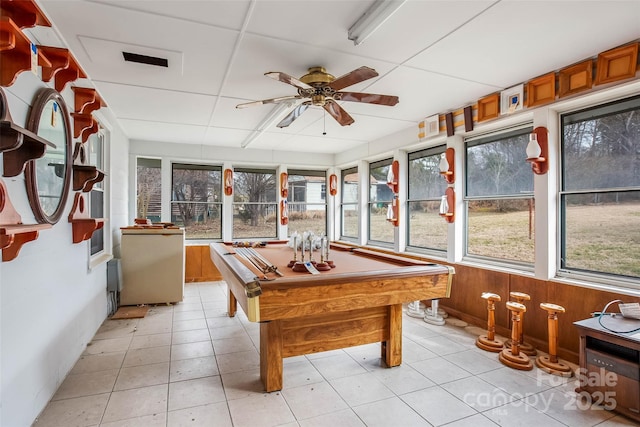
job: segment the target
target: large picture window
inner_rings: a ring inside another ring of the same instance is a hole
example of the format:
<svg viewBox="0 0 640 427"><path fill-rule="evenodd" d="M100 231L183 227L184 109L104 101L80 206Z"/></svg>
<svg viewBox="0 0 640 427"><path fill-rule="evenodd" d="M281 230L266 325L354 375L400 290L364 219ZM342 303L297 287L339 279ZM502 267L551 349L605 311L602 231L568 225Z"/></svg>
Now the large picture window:
<svg viewBox="0 0 640 427"><path fill-rule="evenodd" d="M408 235L407 246L442 251L447 251L447 239L448 223L439 216L440 200L448 185L439 172L440 155L445 151L445 146L440 146L411 153L408 156L408 208L407 213Z"/></svg>
<svg viewBox="0 0 640 427"><path fill-rule="evenodd" d="M277 208L276 179L275 170L254 169L246 168L234 168L234 188L233 239L248 238L277 238L277 221L278 215Z"/></svg>
<svg viewBox="0 0 640 427"><path fill-rule="evenodd" d="M185 239L220 239L222 226L222 200L221 167L217 166L174 163L172 167L172 187L171 220L174 224L185 228Z"/></svg>
<svg viewBox="0 0 640 427"><path fill-rule="evenodd" d="M561 248L560 269L566 270L640 278L640 165L640 96L568 114L561 116L562 130L561 149L562 153L560 205L561 209Z"/></svg>
<svg viewBox="0 0 640 427"><path fill-rule="evenodd" d="M311 230L317 235L326 235L327 224L326 179L326 171L301 170L291 169L288 172L288 214L289 221L288 228L289 234L297 231L300 233Z"/></svg>
<svg viewBox="0 0 640 427"><path fill-rule="evenodd" d="M387 159L370 163L369 168L369 197L368 201L369 209L369 240L377 242L390 243L394 243L394 226L387 221L387 214L388 206L392 203L394 195L392 191L387 184L387 178L393 159Z"/></svg>
<svg viewBox="0 0 640 427"><path fill-rule="evenodd" d="M533 174L530 166L526 161L526 147L532 127L525 127L466 141L466 191L465 200L467 211L467 255L477 256L530 264L534 263L534 223Z"/></svg>
<svg viewBox="0 0 640 427"><path fill-rule="evenodd" d="M341 237L346 239L357 240L359 237L359 213L358 202L359 184L358 169L355 167L347 169L341 171L341 202L340 206L341 218Z"/></svg>

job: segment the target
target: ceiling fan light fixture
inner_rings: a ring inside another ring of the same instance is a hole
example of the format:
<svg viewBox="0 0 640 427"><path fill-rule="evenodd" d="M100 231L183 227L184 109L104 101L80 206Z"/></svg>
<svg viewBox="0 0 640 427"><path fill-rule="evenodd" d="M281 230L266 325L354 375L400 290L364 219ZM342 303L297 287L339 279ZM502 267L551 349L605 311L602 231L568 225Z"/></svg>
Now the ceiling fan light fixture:
<svg viewBox="0 0 640 427"><path fill-rule="evenodd" d="M370 36L388 19L407 1L405 0L376 0L372 6L348 29L348 39L353 41L355 46L360 45Z"/></svg>
<svg viewBox="0 0 640 427"><path fill-rule="evenodd" d="M325 84L330 83L335 80L334 76L328 73L324 67L316 66L318 67L311 67L308 69L308 73L301 77L299 80L309 85L314 86L319 86Z"/></svg>

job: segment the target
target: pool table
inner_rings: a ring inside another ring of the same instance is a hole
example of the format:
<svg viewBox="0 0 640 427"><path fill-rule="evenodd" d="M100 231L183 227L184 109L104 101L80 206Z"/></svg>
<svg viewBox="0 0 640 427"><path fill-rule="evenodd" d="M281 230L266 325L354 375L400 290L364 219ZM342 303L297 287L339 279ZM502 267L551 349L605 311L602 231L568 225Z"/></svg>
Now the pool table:
<svg viewBox="0 0 640 427"><path fill-rule="evenodd" d="M332 243L329 257L336 268L314 274L307 271L295 271L287 265L293 258L293 250L283 242L272 242L247 250L228 243L211 243L211 257L229 288L229 316L235 316L238 302L251 322L260 322L260 376L267 392L276 391L282 389L283 358L377 342L381 342L381 356L388 367L400 366L402 357L402 304L406 302L449 297L454 271L452 267L434 264L391 253L376 251L354 246ZM255 265L255 255L277 269L280 274L272 271L265 273Z"/></svg>

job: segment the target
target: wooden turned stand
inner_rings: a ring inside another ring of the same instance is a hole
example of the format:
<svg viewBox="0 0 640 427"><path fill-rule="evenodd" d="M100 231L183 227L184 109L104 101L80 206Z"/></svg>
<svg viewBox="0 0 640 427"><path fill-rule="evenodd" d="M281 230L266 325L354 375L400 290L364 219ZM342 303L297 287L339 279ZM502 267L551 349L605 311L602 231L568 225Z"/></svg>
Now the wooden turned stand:
<svg viewBox="0 0 640 427"><path fill-rule="evenodd" d="M574 374L569 366L559 361L557 354L558 328L558 319L557 314L566 312L565 311L564 307L549 303L541 303L539 307L548 312L548 322L549 356L538 356L535 361L538 367L548 373L564 377L570 377Z"/></svg>
<svg viewBox="0 0 640 427"><path fill-rule="evenodd" d="M499 354L499 360L505 365L512 368L520 370L533 370L533 364L527 355L521 352L519 343L521 326L521 318L523 313L526 312L526 308L523 304L510 301L506 303L507 308L511 311L512 319L511 346L512 347L503 349Z"/></svg>
<svg viewBox="0 0 640 427"><path fill-rule="evenodd" d="M479 336L476 341L476 346L484 350L492 352L501 352L504 346L502 342L495 339L495 301L501 301L501 297L498 295L493 293L485 292L480 296L487 301L488 316L487 325L487 334Z"/></svg>
<svg viewBox="0 0 640 427"><path fill-rule="evenodd" d="M537 352L534 347L530 344L524 341L523 327L524 321L524 311L521 315L520 329L519 334L519 345L520 351L530 356L536 356ZM530 301L531 298L529 294L518 292L510 292L510 296L512 300L520 304L525 304L525 301ZM511 339L508 339L505 343L505 347L511 347Z"/></svg>

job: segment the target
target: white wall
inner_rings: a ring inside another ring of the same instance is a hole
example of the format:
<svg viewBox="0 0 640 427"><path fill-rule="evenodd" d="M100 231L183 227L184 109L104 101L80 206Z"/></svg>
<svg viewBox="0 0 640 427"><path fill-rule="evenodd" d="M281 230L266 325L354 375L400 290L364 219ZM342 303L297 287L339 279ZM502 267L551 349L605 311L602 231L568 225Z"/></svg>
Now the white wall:
<svg viewBox="0 0 640 427"><path fill-rule="evenodd" d="M41 231L37 240L25 244L15 260L0 263L0 358L1 364L0 425L8 427L29 426L43 409L107 316L106 283L106 262L89 269L89 247L87 241L77 244L72 244L72 228L67 219L74 198L71 191L62 218L50 229ZM109 205L112 214L105 226L117 237L113 243L119 242L119 227L126 224L127 188L128 140L118 128L106 123L108 133L107 146L112 165L107 176L112 195ZM25 126L30 105L38 89L47 85L31 72L22 72L12 86L4 88L13 120L20 126ZM25 223L36 223L26 196L24 173L12 178L1 178L7 186L10 199ZM62 93L70 112L73 111L73 93L68 84Z"/></svg>

